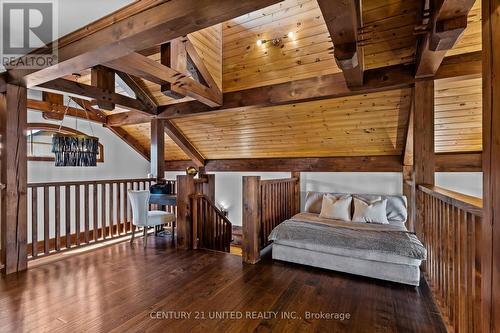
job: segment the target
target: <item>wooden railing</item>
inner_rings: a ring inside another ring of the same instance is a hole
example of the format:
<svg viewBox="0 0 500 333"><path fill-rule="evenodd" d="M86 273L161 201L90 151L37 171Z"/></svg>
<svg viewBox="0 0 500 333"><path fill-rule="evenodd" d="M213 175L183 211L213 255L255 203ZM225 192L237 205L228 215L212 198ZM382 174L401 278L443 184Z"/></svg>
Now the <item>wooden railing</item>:
<svg viewBox="0 0 500 333"><path fill-rule="evenodd" d="M293 178L269 180L261 180L260 177L253 176L243 177L243 236L242 240L243 262L255 263L260 260L260 251L269 245L268 237L273 229L279 224L300 212L300 174L293 174Z"/></svg>
<svg viewBox="0 0 500 333"><path fill-rule="evenodd" d="M437 187L419 185L417 191L417 220L416 229L418 237L424 244L428 252L427 260L423 264L424 275L430 286L441 313L451 332L481 332L481 264L481 240L482 200L477 198L442 189Z"/></svg>
<svg viewBox="0 0 500 333"><path fill-rule="evenodd" d="M299 212L300 207L297 207L296 196L296 186L298 179L296 178L288 178L290 179L262 180L260 183L260 221L261 225L259 235L259 242L261 250L269 244L268 237L273 229L282 222L290 218Z"/></svg>
<svg viewBox="0 0 500 333"><path fill-rule="evenodd" d="M232 240L232 224L206 195L199 194L191 195L191 209L193 237L193 248L196 249L200 248L226 252L230 252L230 244Z"/></svg>
<svg viewBox="0 0 500 333"><path fill-rule="evenodd" d="M28 240L28 254L30 259L49 255L63 251L97 243L97 242L124 236L131 234L132 230L131 220L132 216L131 208L127 196L127 189L140 190L148 189L155 181L151 179L125 179L123 180L111 180L39 183L28 184ZM167 207L167 211L174 211L175 207Z"/></svg>

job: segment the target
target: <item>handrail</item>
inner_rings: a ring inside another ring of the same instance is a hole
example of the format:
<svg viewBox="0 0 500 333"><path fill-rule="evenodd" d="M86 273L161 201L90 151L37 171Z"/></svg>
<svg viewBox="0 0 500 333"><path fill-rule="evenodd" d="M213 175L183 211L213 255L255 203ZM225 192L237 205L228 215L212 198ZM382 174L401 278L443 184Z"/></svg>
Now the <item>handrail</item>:
<svg viewBox="0 0 500 333"><path fill-rule="evenodd" d="M482 199L442 188L436 186L426 185L419 185L418 188L422 191L430 195L447 203L469 212L477 216L482 217L483 215L483 203Z"/></svg>
<svg viewBox="0 0 500 333"><path fill-rule="evenodd" d="M105 184L114 183L112 184L127 182L145 182L145 181L149 182L151 181L155 182L157 180L154 178L134 178L130 179L123 179L103 180L81 181L73 181L51 182L44 182L32 183L28 183L28 187L32 187L55 186L62 186L71 185L73 186L78 185L83 185L100 184L107 183Z"/></svg>
<svg viewBox="0 0 500 333"><path fill-rule="evenodd" d="M209 199L207 195L201 194L194 194L189 197L197 199L200 198L204 198L209 204L225 222L231 224L230 220L226 217L222 211L217 207L213 201Z"/></svg>
<svg viewBox="0 0 500 333"><path fill-rule="evenodd" d="M195 249L202 248L226 252L230 252L230 245L232 238L232 225L228 218L218 209L212 200L207 195L199 194L192 195L190 194L193 237L193 248Z"/></svg>

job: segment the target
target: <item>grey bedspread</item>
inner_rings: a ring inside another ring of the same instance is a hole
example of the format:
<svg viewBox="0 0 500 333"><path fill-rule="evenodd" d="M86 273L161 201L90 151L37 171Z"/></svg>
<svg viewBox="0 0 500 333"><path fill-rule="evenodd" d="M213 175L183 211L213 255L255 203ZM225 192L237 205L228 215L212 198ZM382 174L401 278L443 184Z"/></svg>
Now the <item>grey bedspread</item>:
<svg viewBox="0 0 500 333"><path fill-rule="evenodd" d="M271 233L269 237L270 241L291 242L298 244L307 244L308 247L317 246L318 250L323 246L357 250L364 250L397 255L409 258L422 260L426 259L426 250L421 243L413 233L407 231L404 226L346 222L319 218L317 214L305 213L300 213L277 226Z"/></svg>

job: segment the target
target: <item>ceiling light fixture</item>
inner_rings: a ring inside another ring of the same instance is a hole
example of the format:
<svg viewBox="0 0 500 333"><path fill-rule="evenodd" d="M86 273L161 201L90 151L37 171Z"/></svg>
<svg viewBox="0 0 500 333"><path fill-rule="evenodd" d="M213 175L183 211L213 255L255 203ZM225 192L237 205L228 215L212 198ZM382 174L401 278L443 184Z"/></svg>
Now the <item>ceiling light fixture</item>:
<svg viewBox="0 0 500 333"><path fill-rule="evenodd" d="M260 46L270 42L272 45L277 47L281 45L282 45L283 39L287 38L292 39L295 37L295 34L292 30L285 35L280 37L276 37L268 40L264 39L258 39L256 42L257 45Z"/></svg>

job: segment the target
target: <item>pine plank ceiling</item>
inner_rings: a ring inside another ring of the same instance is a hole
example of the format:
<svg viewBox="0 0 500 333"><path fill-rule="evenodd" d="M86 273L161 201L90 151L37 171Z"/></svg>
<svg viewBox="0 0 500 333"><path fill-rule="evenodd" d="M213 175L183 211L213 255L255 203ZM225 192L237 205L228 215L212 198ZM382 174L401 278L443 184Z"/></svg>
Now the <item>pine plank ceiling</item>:
<svg viewBox="0 0 500 333"><path fill-rule="evenodd" d="M403 149L410 108L411 91L407 88L388 92L281 106L224 112L193 116L174 120L174 124L206 159L286 157L303 157L401 155ZM341 72L333 58L331 38L316 0L287 0L280 3L189 35L192 42L224 93ZM419 1L393 0L362 0L363 27L360 32L366 70L394 65L415 63L417 38L413 30L418 23ZM474 79L460 82L436 83L436 152L481 151L481 79ZM481 1L477 0L468 17L468 26L463 36L447 56L481 50ZM123 129L148 149L150 142L149 124L123 126ZM159 86L142 79L141 84L160 106L192 99L174 100L161 94ZM188 160L187 156L168 138L166 139L166 160ZM293 31L293 38L283 38L282 46L276 47L268 43L257 45L257 40L267 40L286 35ZM84 73L83 81L90 81L89 73ZM159 62L159 53L149 56Z"/></svg>

